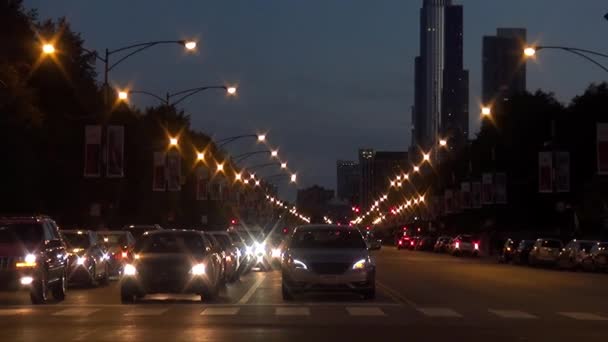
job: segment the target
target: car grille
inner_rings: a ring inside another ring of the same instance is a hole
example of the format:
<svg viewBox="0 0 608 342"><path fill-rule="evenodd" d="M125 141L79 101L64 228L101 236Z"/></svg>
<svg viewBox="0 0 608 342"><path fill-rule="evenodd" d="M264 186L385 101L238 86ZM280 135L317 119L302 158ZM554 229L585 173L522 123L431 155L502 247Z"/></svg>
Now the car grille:
<svg viewBox="0 0 608 342"><path fill-rule="evenodd" d="M314 272L318 274L341 274L345 272L348 268L351 265L347 263L313 263L312 262L311 267Z"/></svg>
<svg viewBox="0 0 608 342"><path fill-rule="evenodd" d="M156 261L146 261L141 263L138 267L138 271L142 280L147 282L170 281L185 280L187 277L191 267L184 262L178 261L171 261L160 260Z"/></svg>
<svg viewBox="0 0 608 342"><path fill-rule="evenodd" d="M6 270L13 269L15 268L15 264L18 260L20 258L14 257L0 257L0 270Z"/></svg>

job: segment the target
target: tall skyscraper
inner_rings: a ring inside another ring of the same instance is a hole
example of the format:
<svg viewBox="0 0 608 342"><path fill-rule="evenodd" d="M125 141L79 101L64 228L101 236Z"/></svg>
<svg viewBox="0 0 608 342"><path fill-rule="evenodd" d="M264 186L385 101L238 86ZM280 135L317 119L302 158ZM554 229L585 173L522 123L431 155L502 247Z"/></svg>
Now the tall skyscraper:
<svg viewBox="0 0 608 342"><path fill-rule="evenodd" d="M375 153L373 149L359 149L359 156L360 180L359 192L360 204L362 208L368 208L371 206L373 185L373 169L374 155Z"/></svg>
<svg viewBox="0 0 608 342"><path fill-rule="evenodd" d="M360 169L358 163L352 161L337 160L337 198L346 201L350 204L359 204Z"/></svg>
<svg viewBox="0 0 608 342"><path fill-rule="evenodd" d="M412 111L412 147L419 146L426 150L436 145L439 136L468 136L468 71L463 69L463 7L459 5L453 5L451 0L424 0L420 15L420 56L416 57L415 64L415 90L414 105Z"/></svg>
<svg viewBox="0 0 608 342"><path fill-rule="evenodd" d="M503 101L515 94L526 91L526 68L522 52L526 45L526 29L522 28L498 28L496 36L483 36L482 59L482 100L484 104L488 105L495 101Z"/></svg>
<svg viewBox="0 0 608 342"><path fill-rule="evenodd" d="M451 147L462 147L468 138L469 130L469 75L468 70L464 70L464 60L463 56L464 48L464 41L463 37L464 25L464 13L462 5L451 5L446 7L445 12L445 57L443 75L442 106L441 115L440 135L449 139Z"/></svg>

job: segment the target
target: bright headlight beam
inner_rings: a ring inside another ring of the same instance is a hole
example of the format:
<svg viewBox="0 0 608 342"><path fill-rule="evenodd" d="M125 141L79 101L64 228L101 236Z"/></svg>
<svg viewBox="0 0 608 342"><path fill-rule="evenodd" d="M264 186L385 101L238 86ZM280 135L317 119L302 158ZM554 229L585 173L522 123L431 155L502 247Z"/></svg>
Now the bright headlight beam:
<svg viewBox="0 0 608 342"><path fill-rule="evenodd" d="M196 276L204 275L206 271L205 266L204 264L197 264L192 267L191 273Z"/></svg>
<svg viewBox="0 0 608 342"><path fill-rule="evenodd" d="M124 267L123 272L124 275L129 276L133 276L137 274L137 270L136 270L135 266L134 266L130 264L126 264Z"/></svg>
<svg viewBox="0 0 608 342"><path fill-rule="evenodd" d="M352 267L353 270L361 270L365 268L366 264L367 263L365 259L361 259L354 263Z"/></svg>
<svg viewBox="0 0 608 342"><path fill-rule="evenodd" d="M308 269L307 265L303 262L299 260L295 259L297 260L293 260L293 264L295 267L296 268L300 268L306 270Z"/></svg>

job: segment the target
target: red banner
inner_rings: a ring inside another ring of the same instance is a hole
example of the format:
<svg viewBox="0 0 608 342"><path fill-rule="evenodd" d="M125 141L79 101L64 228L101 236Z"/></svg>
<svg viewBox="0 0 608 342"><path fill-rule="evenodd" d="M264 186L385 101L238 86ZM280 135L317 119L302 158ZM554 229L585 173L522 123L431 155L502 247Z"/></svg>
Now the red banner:
<svg viewBox="0 0 608 342"><path fill-rule="evenodd" d="M109 178L119 178L124 177L124 126L108 126L107 129L106 154L107 161L106 176Z"/></svg>
<svg viewBox="0 0 608 342"><path fill-rule="evenodd" d="M153 180L152 191L166 191L166 152L154 152L153 157Z"/></svg>
<svg viewBox="0 0 608 342"><path fill-rule="evenodd" d="M87 125L85 128L85 136L84 177L101 177L101 143L102 133L101 126L97 125Z"/></svg>

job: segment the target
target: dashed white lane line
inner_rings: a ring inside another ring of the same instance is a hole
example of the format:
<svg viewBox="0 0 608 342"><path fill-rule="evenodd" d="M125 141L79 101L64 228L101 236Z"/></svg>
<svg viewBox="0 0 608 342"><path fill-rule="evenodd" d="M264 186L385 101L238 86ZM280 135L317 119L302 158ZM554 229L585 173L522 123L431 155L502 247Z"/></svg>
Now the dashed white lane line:
<svg viewBox="0 0 608 342"><path fill-rule="evenodd" d="M310 309L306 307L279 307L275 309L275 315L280 316L309 316L310 314Z"/></svg>
<svg viewBox="0 0 608 342"><path fill-rule="evenodd" d="M446 308L433 307L421 308L420 307L416 309L425 315L431 317L437 317L456 318L460 318L463 316L462 315L452 309Z"/></svg>
<svg viewBox="0 0 608 342"><path fill-rule="evenodd" d="M376 307L346 307L346 310L350 316L386 316L386 314L380 308Z"/></svg>
<svg viewBox="0 0 608 342"><path fill-rule="evenodd" d="M240 310L240 308L236 307L220 307L216 308L207 308L200 313L200 315L207 316L233 316L238 314Z"/></svg>
<svg viewBox="0 0 608 342"><path fill-rule="evenodd" d="M513 319L537 319L538 317L536 316L523 311L515 310L499 310L489 309L488 311L502 318Z"/></svg>
<svg viewBox="0 0 608 342"><path fill-rule="evenodd" d="M262 273L258 277L255 282L243 296L238 302L238 304L246 304L250 299L261 284L264 280L266 276L266 275Z"/></svg>
<svg viewBox="0 0 608 342"><path fill-rule="evenodd" d="M559 314L566 317L578 320L597 321L607 321L608 317L602 316L596 314L584 312L561 312L557 313Z"/></svg>
<svg viewBox="0 0 608 342"><path fill-rule="evenodd" d="M72 316L85 317L90 315L100 310L101 309L81 308L68 308L70 309L66 309L58 311L52 314L54 316Z"/></svg>
<svg viewBox="0 0 608 342"><path fill-rule="evenodd" d="M7 316L20 315L32 313L34 311L31 309L23 308L19 308L17 309L0 309L0 316Z"/></svg>
<svg viewBox="0 0 608 342"><path fill-rule="evenodd" d="M139 308L131 310L130 311L124 314L124 316L158 316L164 314L167 310L168 312L168 308Z"/></svg>

